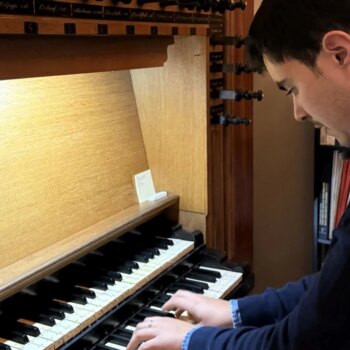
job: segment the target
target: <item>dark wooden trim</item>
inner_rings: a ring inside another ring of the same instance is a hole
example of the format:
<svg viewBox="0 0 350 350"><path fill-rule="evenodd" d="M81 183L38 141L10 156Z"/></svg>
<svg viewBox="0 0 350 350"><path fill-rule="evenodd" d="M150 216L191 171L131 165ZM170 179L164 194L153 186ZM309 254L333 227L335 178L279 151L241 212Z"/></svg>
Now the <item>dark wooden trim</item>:
<svg viewBox="0 0 350 350"><path fill-rule="evenodd" d="M225 174L224 178L225 188L225 229L224 233L225 249L228 255L229 259L237 261L247 261L252 265L253 255L253 122L248 126L241 125L239 126L227 127L225 139ZM249 25L253 16L253 3L248 3L247 7L244 11L238 10L231 12L225 14L225 35L230 36L239 35L245 37L248 31ZM226 74L225 84L227 89L234 89L253 90L253 78L252 74L241 73L240 75ZM242 117L247 117L253 121L253 101L242 100L241 102L229 101L225 106L228 113ZM234 48L231 46L225 46L225 63L245 63L244 52L244 48Z"/></svg>
<svg viewBox="0 0 350 350"><path fill-rule="evenodd" d="M66 37L30 36L30 38L23 36L0 36L0 79L9 79L81 73L99 72L137 68L162 66L167 58L167 46L173 43L173 37Z"/></svg>

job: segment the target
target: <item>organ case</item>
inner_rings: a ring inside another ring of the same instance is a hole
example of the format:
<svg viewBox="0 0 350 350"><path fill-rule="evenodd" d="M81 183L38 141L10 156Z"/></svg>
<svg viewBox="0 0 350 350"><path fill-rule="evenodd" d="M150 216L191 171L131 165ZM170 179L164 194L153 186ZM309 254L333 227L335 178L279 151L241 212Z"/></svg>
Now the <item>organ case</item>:
<svg viewBox="0 0 350 350"><path fill-rule="evenodd" d="M2 97L1 110L1 190L2 196L0 233L2 258L1 265L0 296L3 300L22 289L164 211L167 216L179 221L188 229L199 228L207 235L207 239L214 247L220 233L222 212L218 218L212 217L218 202L222 202L224 187L220 185L222 178L214 178L215 168L222 155L217 156L216 135L223 135L219 129L209 131L210 110L213 104L209 99L209 50L221 51L222 47L210 47L207 32L209 25L178 24L178 36L171 36L173 26L161 23L156 35L152 35L152 25L148 23L133 23L135 35L126 36L129 24L102 22L109 25L109 35L95 36L96 21L89 19L75 20L80 36L73 37L64 34L66 19L2 15L0 69ZM165 200L138 205L132 181L133 174L151 168L157 190L166 190L179 196L170 194ZM39 35L25 35L22 31L29 19L37 22ZM223 249L224 239L219 244Z"/></svg>

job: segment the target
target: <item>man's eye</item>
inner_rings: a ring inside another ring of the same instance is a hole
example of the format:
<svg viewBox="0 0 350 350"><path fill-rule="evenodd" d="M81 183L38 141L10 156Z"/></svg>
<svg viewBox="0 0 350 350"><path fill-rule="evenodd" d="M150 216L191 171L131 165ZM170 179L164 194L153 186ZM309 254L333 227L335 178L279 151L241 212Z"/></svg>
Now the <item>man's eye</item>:
<svg viewBox="0 0 350 350"><path fill-rule="evenodd" d="M292 94L294 91L293 87L292 89L288 90L286 94L287 96Z"/></svg>

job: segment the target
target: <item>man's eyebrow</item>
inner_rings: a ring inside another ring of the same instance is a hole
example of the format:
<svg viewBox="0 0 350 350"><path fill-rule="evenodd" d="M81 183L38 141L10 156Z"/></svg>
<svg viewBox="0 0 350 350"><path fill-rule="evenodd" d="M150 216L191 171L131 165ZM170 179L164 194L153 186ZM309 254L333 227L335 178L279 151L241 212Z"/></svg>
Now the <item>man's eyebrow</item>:
<svg viewBox="0 0 350 350"><path fill-rule="evenodd" d="M286 87L287 79L282 79L284 80L278 81L276 83L279 89L285 91L286 89Z"/></svg>

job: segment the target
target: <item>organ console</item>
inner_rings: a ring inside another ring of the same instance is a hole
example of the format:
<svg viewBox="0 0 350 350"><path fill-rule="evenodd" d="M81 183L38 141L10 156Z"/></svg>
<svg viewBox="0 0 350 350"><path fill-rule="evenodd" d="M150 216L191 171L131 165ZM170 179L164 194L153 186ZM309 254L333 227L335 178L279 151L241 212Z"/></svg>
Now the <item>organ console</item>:
<svg viewBox="0 0 350 350"><path fill-rule="evenodd" d="M232 136L217 128L215 116L226 114L225 123L246 122L225 113L226 105L210 100L210 91L224 88L224 78L209 71L209 63L224 60L224 49L212 38L224 35L224 12L245 7L244 1L194 1L162 2L127 0L13 1L0 2L0 88L2 99L0 106L0 170L1 216L0 231L0 350L73 350L124 349L137 323L149 315L174 316L161 310L162 305L177 289L186 289L217 298L231 298L246 295L254 286L254 276L251 270L251 232L250 197L246 190L248 182L242 183L223 159L223 143L231 148ZM168 196L154 202L138 203L132 179L134 174L151 168L156 188L168 191ZM224 155L233 162L236 153ZM234 205L242 197L246 205ZM237 36L236 43L240 46L244 40ZM244 13L251 14L249 7Z"/></svg>
<svg viewBox="0 0 350 350"><path fill-rule="evenodd" d="M249 270L238 264L229 264L222 255L207 249L203 242L203 234L199 232L186 232L181 226L166 219L161 211L156 217L132 229L74 261L57 271L26 287L0 303L0 349L109 349L125 347L136 324L144 318L151 315L168 316L172 317L172 313L162 312L161 305L180 288L216 298L232 297L246 294L252 288L253 278ZM120 339L119 334L124 334L126 338Z"/></svg>

